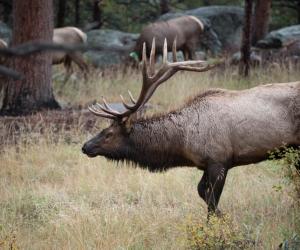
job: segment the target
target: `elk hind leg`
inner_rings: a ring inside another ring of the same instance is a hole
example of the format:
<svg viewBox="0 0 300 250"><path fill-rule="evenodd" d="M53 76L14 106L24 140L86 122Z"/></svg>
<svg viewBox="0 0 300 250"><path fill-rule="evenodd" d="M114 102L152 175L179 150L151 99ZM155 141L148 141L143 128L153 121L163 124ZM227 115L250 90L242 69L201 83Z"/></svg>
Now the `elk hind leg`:
<svg viewBox="0 0 300 250"><path fill-rule="evenodd" d="M73 61L75 62L83 73L84 74L84 78L87 79L87 75L89 70L88 71L88 66L85 62L81 54L79 53L73 53L69 55L72 60Z"/></svg>
<svg viewBox="0 0 300 250"><path fill-rule="evenodd" d="M72 64L71 66L72 61L71 58L67 55L66 54L64 61L64 66L66 70L66 73L63 83L64 84L68 81L73 71L72 68Z"/></svg>

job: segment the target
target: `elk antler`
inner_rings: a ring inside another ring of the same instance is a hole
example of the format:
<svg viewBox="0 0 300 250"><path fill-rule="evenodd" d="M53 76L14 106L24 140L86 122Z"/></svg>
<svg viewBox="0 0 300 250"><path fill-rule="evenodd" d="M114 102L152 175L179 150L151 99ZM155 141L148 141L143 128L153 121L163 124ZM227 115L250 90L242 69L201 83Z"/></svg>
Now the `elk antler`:
<svg viewBox="0 0 300 250"><path fill-rule="evenodd" d="M96 103L96 104L89 107L89 110L95 115L111 119L118 120L122 120L128 118L132 114L138 111L151 97L158 86L162 83L167 80L177 72L181 70L188 71L202 72L207 71L215 67L217 65L208 65L206 61L199 60L193 61L186 61L178 62L176 54L176 39L174 40L172 50L173 58L173 62L168 62L167 57L167 40L164 41L163 54L162 64L159 70L155 74L155 38L153 38L152 45L149 62L149 68L148 65L148 61L146 55L146 43L143 44L142 65L142 71L143 79L142 88L138 99L136 102L129 91L128 91L132 104L127 104L121 94L120 96L123 104L126 109L127 110L122 113L111 108L103 97L103 104ZM200 64L202 66L195 66Z"/></svg>

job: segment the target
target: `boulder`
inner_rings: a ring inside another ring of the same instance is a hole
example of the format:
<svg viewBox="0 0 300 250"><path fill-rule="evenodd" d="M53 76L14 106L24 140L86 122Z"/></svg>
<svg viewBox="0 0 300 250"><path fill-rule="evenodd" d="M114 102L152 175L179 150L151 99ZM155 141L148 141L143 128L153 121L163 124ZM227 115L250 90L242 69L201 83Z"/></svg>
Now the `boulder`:
<svg viewBox="0 0 300 250"><path fill-rule="evenodd" d="M135 44L136 39L138 38L138 34L128 33L115 30L105 29L99 30L94 30L87 32L87 43L92 46L102 46L104 50L100 51L90 51L85 53L87 60L97 67L103 67L110 66L122 63L132 50L132 49Z"/></svg>
<svg viewBox="0 0 300 250"><path fill-rule="evenodd" d="M232 6L210 6L174 13L168 13L161 16L158 20L166 20L174 18L179 16L186 15L192 15L198 18L204 23L205 29L203 36L203 40L198 49L209 49L214 54L221 52L235 52L239 49L241 42L243 23L244 13L243 8Z"/></svg>
<svg viewBox="0 0 300 250"><path fill-rule="evenodd" d="M300 40L300 25L292 25L294 26L290 26L275 30L271 32L263 39L259 41L258 41L256 46L259 48L268 49L275 49L283 47L288 43L291 41L296 40Z"/></svg>

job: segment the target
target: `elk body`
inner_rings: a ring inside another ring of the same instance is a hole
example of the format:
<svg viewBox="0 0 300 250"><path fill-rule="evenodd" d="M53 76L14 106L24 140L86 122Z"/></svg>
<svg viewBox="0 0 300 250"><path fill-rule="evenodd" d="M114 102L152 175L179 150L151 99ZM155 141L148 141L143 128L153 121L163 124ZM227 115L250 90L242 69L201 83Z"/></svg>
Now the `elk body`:
<svg viewBox="0 0 300 250"><path fill-rule="evenodd" d="M193 63L204 63L199 61L176 62L170 63L166 61L166 49L165 47L164 62L158 73L154 73L153 54L150 58L150 68L147 70L146 54L144 48L143 71L143 85L139 98L135 102L131 96L133 105L124 104L127 109L125 113L119 113L111 109L104 99L104 105L98 104L90 107L90 111L99 116L113 119L111 126L105 129L96 136L84 144L82 151L90 157L94 157L99 155L115 161L130 161L135 163L139 166L147 168L151 171L164 171L174 167L187 166L196 168L205 171L198 185L198 192L201 198L207 203L209 213L217 211L217 207L223 188L228 170L236 166L254 163L267 159L269 151L284 145L300 146L300 82L273 84L264 85L245 90L238 91L217 89L209 90L200 94L185 104L179 109L153 117L135 120L130 116L147 102L157 87L179 70L200 71L210 70L210 66L193 66ZM177 53L173 51L173 56Z"/></svg>
<svg viewBox="0 0 300 250"><path fill-rule="evenodd" d="M145 27L142 31L137 41L134 51L139 55L139 59L142 60L142 51L143 43L146 42L147 53L148 57L150 54L150 50L152 41L155 36L156 41L157 53L162 55L164 39L167 39L168 44L172 45L176 37L177 49L183 52L185 60L192 59L193 61L196 57L195 51L200 40L201 35L204 30L204 24L197 18L193 16L183 16L166 21L161 21L150 24ZM167 49L171 50L171 46Z"/></svg>
<svg viewBox="0 0 300 250"><path fill-rule="evenodd" d="M53 42L57 44L74 45L78 45L86 43L87 39L87 38L86 34L79 29L75 27L65 27L61 28L58 28L54 29L53 38ZM67 73L65 81L71 75L72 71L71 65L72 61L77 64L80 69L86 74L88 70L88 67L83 58L81 53L79 52L53 52L53 64L57 64L64 63Z"/></svg>

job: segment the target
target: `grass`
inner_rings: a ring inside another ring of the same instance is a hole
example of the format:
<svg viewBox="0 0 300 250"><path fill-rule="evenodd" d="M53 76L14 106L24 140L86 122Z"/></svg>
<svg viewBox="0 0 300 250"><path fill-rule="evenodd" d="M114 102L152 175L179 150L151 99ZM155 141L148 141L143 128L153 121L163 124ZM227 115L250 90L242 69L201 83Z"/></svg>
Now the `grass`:
<svg viewBox="0 0 300 250"><path fill-rule="evenodd" d="M164 173L151 173L141 169L136 169L129 165L110 162L101 157L90 159L81 153L81 145L93 135L79 127L69 131L54 131L49 126L43 134L27 133L21 136L26 139L26 144L17 144L1 143L6 146L0 151L0 249L93 249L180 249L195 248L192 241L204 236L205 242L213 241L218 227L207 227L206 222L206 207L203 201L198 198L197 185L203 173L193 168L174 169ZM230 170L220 204L222 211L230 217L228 227L229 233L224 234L229 241L232 232L246 240L252 241L248 248L263 249L276 249L281 242L298 232L300 211L293 199L293 187L284 177L282 164L268 161L258 164L235 168ZM285 68L279 71L275 69L256 70L248 81L239 79L234 69L221 73L181 73L160 87L152 98L151 103L159 105L158 110L163 111L180 106L187 97L209 87L218 87L234 89L242 89L262 83L293 81L299 79L299 71ZM123 77L118 71L113 73L108 72L103 76L101 72L95 72L87 83L73 77L65 86L61 86L60 75L56 76L54 85L57 98L67 106L86 106L103 95L110 101L119 101L119 93L125 95L127 89L131 90L136 97L139 91L141 76L135 72L131 72ZM108 125L105 120L98 128ZM75 138L66 141L70 136Z"/></svg>

